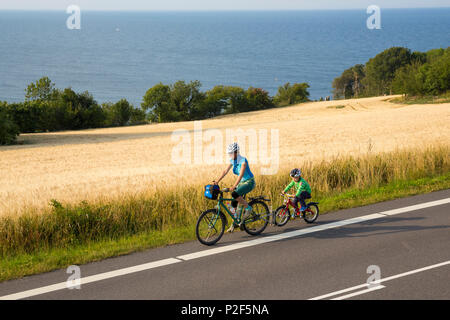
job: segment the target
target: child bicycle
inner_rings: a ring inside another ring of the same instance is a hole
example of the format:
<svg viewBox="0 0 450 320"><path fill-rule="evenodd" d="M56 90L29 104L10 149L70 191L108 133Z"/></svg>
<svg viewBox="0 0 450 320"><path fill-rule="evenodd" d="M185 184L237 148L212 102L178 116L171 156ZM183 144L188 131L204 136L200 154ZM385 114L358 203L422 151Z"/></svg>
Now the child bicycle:
<svg viewBox="0 0 450 320"><path fill-rule="evenodd" d="M311 202L306 205L307 209L300 213L300 208L296 207L292 201L292 200L296 196L292 194L281 194L281 196L284 196L284 201L282 206L275 210L274 215L274 221L275 225L280 226L285 226L290 219L294 219L298 217L302 218L308 223L314 223L317 219L319 215L319 210L317 202ZM292 207L292 213L290 207Z"/></svg>
<svg viewBox="0 0 450 320"><path fill-rule="evenodd" d="M222 190L216 185L209 185L205 187L205 197L211 200L217 200L217 205L212 209L205 211L199 216L196 227L196 235L198 239L202 244L210 246L215 244L220 240L224 233L227 224L226 212L231 218L231 222L238 226L252 236L256 236L262 233L266 228L272 215L269 210L268 205L264 202L271 201L263 196L254 197L250 197L249 205L252 206L252 212L242 220L243 207L239 206L236 210L235 216L225 204L225 202L235 200L231 198L224 198L223 193L231 191L227 188Z"/></svg>

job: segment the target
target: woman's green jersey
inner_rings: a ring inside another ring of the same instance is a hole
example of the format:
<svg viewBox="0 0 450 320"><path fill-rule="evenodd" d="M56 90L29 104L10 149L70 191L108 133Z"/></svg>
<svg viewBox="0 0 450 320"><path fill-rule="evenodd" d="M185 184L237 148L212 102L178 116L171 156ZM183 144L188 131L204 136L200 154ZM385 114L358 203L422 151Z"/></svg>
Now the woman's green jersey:
<svg viewBox="0 0 450 320"><path fill-rule="evenodd" d="M288 191L295 185L297 192L296 191L296 196L298 196L302 193L300 192L306 191L311 194L311 189L309 184L302 178L300 178L298 182L295 182L293 179L291 182L285 189L284 192L286 192Z"/></svg>

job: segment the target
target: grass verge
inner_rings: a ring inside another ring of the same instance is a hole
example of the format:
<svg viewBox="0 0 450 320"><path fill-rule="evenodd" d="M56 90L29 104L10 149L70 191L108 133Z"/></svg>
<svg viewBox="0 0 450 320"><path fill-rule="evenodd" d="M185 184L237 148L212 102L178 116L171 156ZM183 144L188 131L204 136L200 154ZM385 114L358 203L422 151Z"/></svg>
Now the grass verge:
<svg viewBox="0 0 450 320"><path fill-rule="evenodd" d="M38 250L31 253L23 253L7 256L0 260L0 281L9 280L25 276L49 271L66 267L70 265L78 265L152 248L181 243L195 239L195 224L192 220L187 225L167 228L159 231L145 232L113 239L88 242L81 245L75 245L62 248L53 248ZM398 180L374 187L368 187L363 189L351 188L342 192L330 192L313 199L319 201L322 214L341 209L356 207L413 195L431 192L450 188L450 172L438 176L406 180ZM273 208L277 206L278 202L274 199Z"/></svg>
<svg viewBox="0 0 450 320"><path fill-rule="evenodd" d="M434 104L449 103L450 101L450 91L438 96L405 96L397 98L389 99L390 102L400 104L405 104L409 105L416 104Z"/></svg>

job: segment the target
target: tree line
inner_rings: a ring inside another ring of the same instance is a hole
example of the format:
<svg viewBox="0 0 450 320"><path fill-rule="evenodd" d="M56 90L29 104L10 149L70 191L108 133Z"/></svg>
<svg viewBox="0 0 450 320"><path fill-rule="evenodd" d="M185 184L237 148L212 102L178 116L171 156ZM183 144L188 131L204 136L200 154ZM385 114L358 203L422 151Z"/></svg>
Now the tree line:
<svg viewBox="0 0 450 320"><path fill-rule="evenodd" d="M277 94L273 97L266 91L260 88L251 87L246 90L240 87L219 85L207 91L201 91L201 83L197 81L186 82L178 81L171 85L167 85L160 83L147 90L140 107L135 107L125 99L112 103L99 104L88 91L78 93L70 88L60 89L55 88L55 84L47 76L33 82L25 89L25 102L16 103L0 102L0 144L13 144L20 133L29 133L84 129L166 122L186 121L206 119L220 115L259 110L290 105L297 103L309 101L308 83L286 84L280 87Z"/></svg>
<svg viewBox="0 0 450 320"><path fill-rule="evenodd" d="M377 96L388 94L404 94L410 96L435 96L448 92L450 85L450 47L430 50L426 52L422 52L416 51L412 53L410 49L402 47L392 47L380 53L367 61L365 65L359 64L353 66L346 70L332 82L334 98L347 98Z"/></svg>
<svg viewBox="0 0 450 320"><path fill-rule="evenodd" d="M143 99L142 108L148 112L148 121L155 122L188 121L205 119L221 115L253 111L285 106L298 103L309 101L309 94L308 90L309 86L307 83L297 83L292 85L288 82L283 86L279 87L278 92L275 97L271 97L268 92L260 88L251 87L246 90L240 87L219 85L205 92L200 91L201 84L198 80L187 83L183 81L179 81L171 85L165 85L161 83L149 89L146 93Z"/></svg>

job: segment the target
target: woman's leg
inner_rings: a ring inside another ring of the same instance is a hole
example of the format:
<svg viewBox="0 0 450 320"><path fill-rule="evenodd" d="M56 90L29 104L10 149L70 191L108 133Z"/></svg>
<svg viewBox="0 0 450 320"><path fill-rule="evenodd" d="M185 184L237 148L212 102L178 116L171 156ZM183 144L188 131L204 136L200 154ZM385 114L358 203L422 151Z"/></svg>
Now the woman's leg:
<svg viewBox="0 0 450 320"><path fill-rule="evenodd" d="M255 186L254 179L251 179L244 182L242 182L238 185L236 189L232 194L233 198L246 208L249 206L247 201L243 198L243 195L247 194L253 190Z"/></svg>
<svg viewBox="0 0 450 320"><path fill-rule="evenodd" d="M237 210L238 204L238 203L241 204L245 209L248 205L248 202L240 195L235 191L232 194L232 196L234 200L232 201L232 205L235 209L235 218L238 213L238 208ZM235 228L239 226L233 222L227 232L233 232Z"/></svg>
<svg viewBox="0 0 450 320"><path fill-rule="evenodd" d="M238 203L245 207L248 207L248 202L241 196L237 196L239 197L235 198Z"/></svg>

